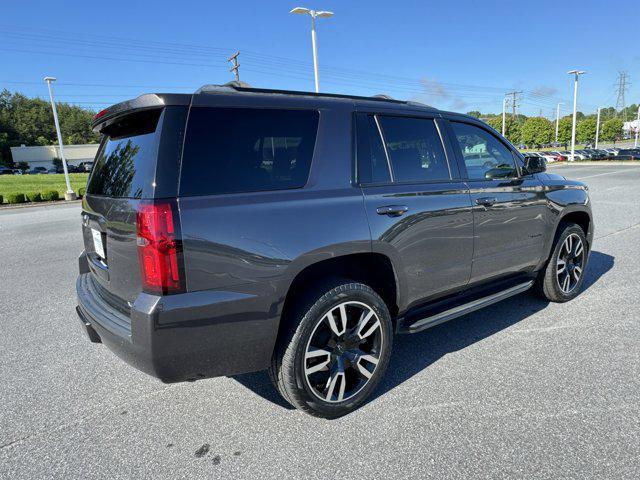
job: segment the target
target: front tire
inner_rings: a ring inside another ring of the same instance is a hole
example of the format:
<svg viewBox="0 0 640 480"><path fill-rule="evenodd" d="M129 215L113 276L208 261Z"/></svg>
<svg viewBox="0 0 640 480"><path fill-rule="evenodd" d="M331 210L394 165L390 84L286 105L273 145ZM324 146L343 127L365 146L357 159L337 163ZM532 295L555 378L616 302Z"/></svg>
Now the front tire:
<svg viewBox="0 0 640 480"><path fill-rule="evenodd" d="M588 257L588 246L585 234L581 227L572 223L568 223L560 225L560 233L555 243L554 248L545 269L540 272L537 279L537 290L541 296L552 302L566 302L576 297L579 293L584 280L584 274Z"/></svg>
<svg viewBox="0 0 640 480"><path fill-rule="evenodd" d="M367 285L355 282L337 280L308 295L290 314L291 326L285 336L278 342L270 371L271 378L281 395L295 407L311 415L330 419L342 416L358 408L374 390L387 368L392 346L392 324L387 306L377 293Z"/></svg>

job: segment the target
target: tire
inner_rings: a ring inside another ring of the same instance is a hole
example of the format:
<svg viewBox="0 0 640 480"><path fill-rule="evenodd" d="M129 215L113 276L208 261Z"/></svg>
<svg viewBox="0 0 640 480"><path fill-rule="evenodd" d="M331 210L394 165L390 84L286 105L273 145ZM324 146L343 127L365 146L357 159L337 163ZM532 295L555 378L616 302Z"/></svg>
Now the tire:
<svg viewBox="0 0 640 480"><path fill-rule="evenodd" d="M388 365L392 347L392 323L387 306L378 294L367 285L347 280L335 280L316 290L300 300L284 321L290 321L288 330L279 341L273 356L270 375L275 386L285 400L295 407L313 416L331 419L345 415L361 406L376 387L385 372Z"/></svg>
<svg viewBox="0 0 640 480"><path fill-rule="evenodd" d="M540 271L536 280L536 288L540 296L550 301L562 303L573 299L578 295L582 286L589 253L585 234L581 227L573 223L562 223L559 227L553 249L546 267ZM573 252L567 251L570 245Z"/></svg>

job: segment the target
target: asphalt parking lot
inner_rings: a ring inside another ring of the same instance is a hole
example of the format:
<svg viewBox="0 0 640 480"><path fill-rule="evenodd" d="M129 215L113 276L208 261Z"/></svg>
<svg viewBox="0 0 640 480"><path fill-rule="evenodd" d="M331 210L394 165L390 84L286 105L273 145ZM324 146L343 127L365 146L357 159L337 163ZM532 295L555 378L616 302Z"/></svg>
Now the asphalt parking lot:
<svg viewBox="0 0 640 480"><path fill-rule="evenodd" d="M88 343L74 314L76 258L81 249L79 204L0 211L0 388L0 478L443 478L601 478L640 478L640 166L603 165L591 166L552 166L552 171L587 182L590 187L597 232L583 294L569 304L548 304L527 293L419 334L396 337L390 369L375 398L355 413L334 421L316 419L289 408L277 396L264 373L166 386L124 364L102 346Z"/></svg>

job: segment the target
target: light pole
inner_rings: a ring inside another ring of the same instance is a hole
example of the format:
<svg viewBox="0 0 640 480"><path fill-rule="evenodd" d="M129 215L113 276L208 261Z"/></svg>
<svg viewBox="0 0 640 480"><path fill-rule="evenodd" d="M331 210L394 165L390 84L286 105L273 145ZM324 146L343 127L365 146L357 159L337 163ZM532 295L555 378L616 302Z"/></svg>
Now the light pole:
<svg viewBox="0 0 640 480"><path fill-rule="evenodd" d="M55 77L45 77L44 80L47 83L49 92L52 109L57 135L60 150L60 154L64 173L67 190L65 194L65 200L75 200L76 196L71 187L69 177L64 151L63 142L58 118L57 111L52 88L51 83L57 80Z"/></svg>
<svg viewBox="0 0 640 480"><path fill-rule="evenodd" d="M578 82L579 76L586 73L586 71L576 70L572 70L566 73L570 74L574 74L574 87L573 110L572 135L571 140L571 154L570 161L575 161L575 148L576 126L577 104L577 100Z"/></svg>
<svg viewBox="0 0 640 480"><path fill-rule="evenodd" d="M503 99L502 118L502 134L503 138L505 136L506 128L506 106L507 98L506 95Z"/></svg>
<svg viewBox="0 0 640 480"><path fill-rule="evenodd" d="M559 124L560 106L564 104L561 102L557 104L556 119L555 138L555 143L558 144L559 128Z"/></svg>
<svg viewBox="0 0 640 480"><path fill-rule="evenodd" d="M318 11L312 10L302 7L296 7L290 11L290 13L297 14L310 14L312 21L312 31L311 29L312 39L313 60L314 66L315 90L319 94L319 78L318 69L317 48L317 44L315 22L316 17L327 18L333 16L333 12L327 11Z"/></svg>
<svg viewBox="0 0 640 480"><path fill-rule="evenodd" d="M635 136L634 147L637 148L638 146L639 135L640 129L640 106L639 104L637 117L636 124L636 129Z"/></svg>
<svg viewBox="0 0 640 480"><path fill-rule="evenodd" d="M599 136L600 123L601 111L602 107L599 107L597 111L597 121L596 130L595 143L595 147L593 148L597 149L598 148Z"/></svg>

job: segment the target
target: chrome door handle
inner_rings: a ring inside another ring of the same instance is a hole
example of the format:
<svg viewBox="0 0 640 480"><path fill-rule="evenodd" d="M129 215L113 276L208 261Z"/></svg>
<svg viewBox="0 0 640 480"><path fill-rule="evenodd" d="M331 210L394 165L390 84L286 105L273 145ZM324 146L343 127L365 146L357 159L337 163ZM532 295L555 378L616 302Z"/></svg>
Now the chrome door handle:
<svg viewBox="0 0 640 480"><path fill-rule="evenodd" d="M376 209L377 214L382 215L395 216L399 216L407 212L410 209L405 205L391 205L387 206L381 206Z"/></svg>
<svg viewBox="0 0 640 480"><path fill-rule="evenodd" d="M481 197L474 200L477 205L485 206L486 207L494 205L497 201L497 197Z"/></svg>

